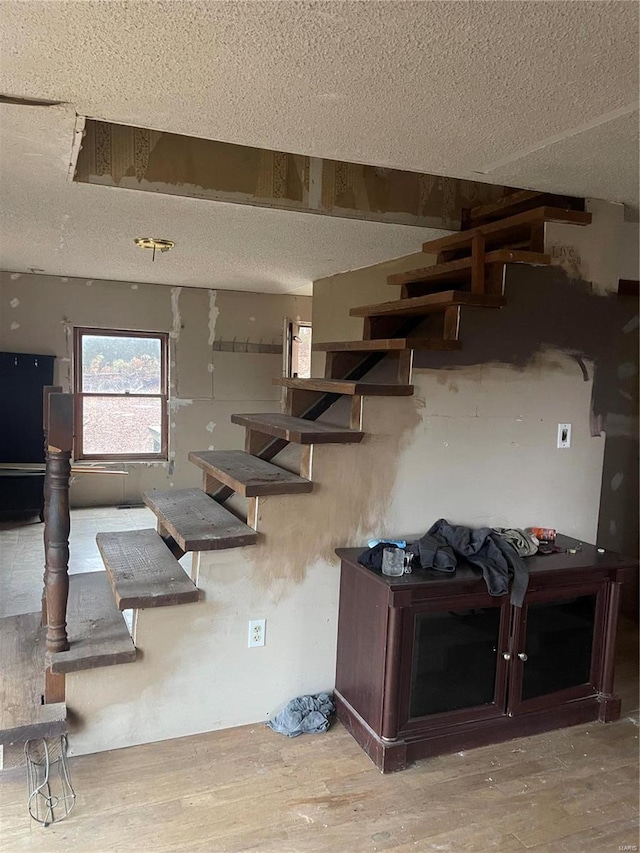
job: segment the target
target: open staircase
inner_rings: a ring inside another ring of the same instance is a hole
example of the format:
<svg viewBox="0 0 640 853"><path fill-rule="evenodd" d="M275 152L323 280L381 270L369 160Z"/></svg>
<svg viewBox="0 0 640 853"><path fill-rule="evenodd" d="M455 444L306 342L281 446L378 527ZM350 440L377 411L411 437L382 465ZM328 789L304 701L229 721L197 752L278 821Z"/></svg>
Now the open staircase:
<svg viewBox="0 0 640 853"><path fill-rule="evenodd" d="M198 602L199 590L178 561L186 553L253 546L258 540L258 501L264 496L311 493L312 489L312 445L358 443L365 437L361 429L363 399L367 396L405 396L413 394L411 382L413 351L452 351L462 347L458 338L461 310L496 310L507 303L502 291L507 263L547 265L551 259L543 252L545 222L589 225L591 214L578 210L536 205L537 193L514 193L513 211L503 200L497 205L498 220L489 208L482 208L481 224L423 244L423 252L437 256L435 265L388 276L388 284L400 288L400 299L350 309L351 316L364 318L363 340L316 343L313 350L326 353L325 375L321 378L302 379L274 378L274 383L285 388L285 413L232 414L231 421L245 428L245 450L191 451L188 459L202 470L202 488L145 493L144 501L157 517L157 529L99 533L96 540L107 572L71 575L67 616L69 649L48 654L46 670L55 676L88 668L133 662L137 652L121 611ZM32 684L20 701L31 703L31 727L22 719L13 727L10 714L0 721L0 742L65 730L63 703L35 705ZM288 444L300 445L300 471L294 474L273 460ZM343 397L350 399L348 425L339 425L318 419ZM394 366L395 382L374 382L367 376L384 358ZM235 509L222 505L233 493L247 500L246 518L239 518ZM61 696L59 685L44 698L48 704ZM42 631L30 614L32 635Z"/></svg>

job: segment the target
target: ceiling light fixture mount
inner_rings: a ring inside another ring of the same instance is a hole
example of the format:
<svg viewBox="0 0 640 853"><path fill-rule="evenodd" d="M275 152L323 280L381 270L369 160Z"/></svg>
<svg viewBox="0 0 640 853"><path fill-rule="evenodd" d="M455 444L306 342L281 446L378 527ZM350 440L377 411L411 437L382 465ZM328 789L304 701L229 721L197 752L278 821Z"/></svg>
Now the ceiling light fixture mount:
<svg viewBox="0 0 640 853"><path fill-rule="evenodd" d="M141 237L134 238L134 243L139 247L145 249L150 249L153 251L152 260L155 260L155 254L157 250L164 252L168 251L174 247L175 243L169 240L159 238Z"/></svg>

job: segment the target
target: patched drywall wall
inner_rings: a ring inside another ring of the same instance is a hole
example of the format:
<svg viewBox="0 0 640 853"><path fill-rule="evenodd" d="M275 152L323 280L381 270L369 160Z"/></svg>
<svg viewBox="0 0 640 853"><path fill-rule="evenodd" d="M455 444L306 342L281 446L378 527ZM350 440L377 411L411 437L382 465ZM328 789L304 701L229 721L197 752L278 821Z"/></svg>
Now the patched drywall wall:
<svg viewBox="0 0 640 853"><path fill-rule="evenodd" d="M617 292L619 278L638 279L639 251L639 223L625 221L625 210L623 204L614 204L595 199L586 199L585 210L592 213L592 225L583 228L557 223L546 223L545 228L545 251L550 254L552 263L563 268L571 279L580 279L590 282L595 292L606 293Z"/></svg>
<svg viewBox="0 0 640 853"><path fill-rule="evenodd" d="M237 341L268 345L273 351L282 346L284 317L311 320L311 299L306 297L221 291L2 272L0 276L0 349L4 351L29 352L55 355L55 381L68 391L72 388L73 326L169 332L170 343L169 459L163 463L136 463L111 466L127 472L127 476L87 474L74 475L70 494L74 506L139 503L144 490L192 487L200 484L201 474L188 460L189 450L242 448L245 431L229 422L231 412L280 409L280 389L272 385L272 377L282 373L282 355L277 352L220 352L215 350L215 341Z"/></svg>
<svg viewBox="0 0 640 853"><path fill-rule="evenodd" d="M79 723L70 741L75 754L265 720L298 694L330 688L334 682L339 576L335 547L365 544L369 537L382 535L419 536L439 517L474 526L548 524L590 542L596 537L605 437L592 434L595 354L583 349L580 363L575 356L577 332L543 347L531 346L531 326L538 326L537 342L556 327L546 320L564 301L597 300L609 306L611 297L591 295L584 282L572 282L563 271L511 267L505 284L509 307L502 310L465 310L462 319L463 349L452 362L452 354L425 354L414 374L415 395L407 398L365 398L362 444L347 446L316 446L313 456L313 493L299 496L274 496L258 501L259 541L255 547L201 555L195 566L204 601L192 605L139 612L136 641L143 655L135 664L71 675L67 681L67 700ZM349 307L394 297L394 289L386 285L387 274L434 262L429 256L418 255L315 282L314 334L317 341L360 338L362 321L347 317ZM266 647L247 649L247 622L256 618L266 618ZM536 287L551 288L557 297L538 313L530 311ZM571 449L556 450L557 423L573 423ZM322 416L325 421L346 425L349 407L342 400ZM299 450L291 445L274 460L290 470L298 470ZM389 366L383 362L374 370L381 380Z"/></svg>

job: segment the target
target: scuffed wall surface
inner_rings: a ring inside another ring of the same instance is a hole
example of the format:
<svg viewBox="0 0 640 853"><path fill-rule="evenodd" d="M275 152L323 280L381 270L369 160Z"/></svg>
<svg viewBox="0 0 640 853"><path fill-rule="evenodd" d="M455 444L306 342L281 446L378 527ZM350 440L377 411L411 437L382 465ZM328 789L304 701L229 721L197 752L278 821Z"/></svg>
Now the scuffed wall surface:
<svg viewBox="0 0 640 853"><path fill-rule="evenodd" d="M67 678L67 703L79 720L70 740L72 754L80 754L256 722L274 714L291 696L333 687L337 611L338 571L320 566L310 571L303 582L290 586L284 595L278 587L269 593L260 582L260 567L253 567L247 558L248 549L209 554L200 571L199 584L205 599L195 604L139 611L136 644L141 653L136 663L72 674ZM250 619L266 617L266 645L262 648L247 649L247 626Z"/></svg>
<svg viewBox="0 0 640 853"><path fill-rule="evenodd" d="M473 341L480 325L464 331L469 314L462 321L468 362L425 364L414 371L414 397L365 399L363 442L353 446L316 446L313 464L314 491L308 495L271 497L259 500L259 543L253 548L199 556L200 585L205 591L205 603L140 614L137 643L143 652L142 662L68 678L68 701L84 727L71 736L72 749L78 753L260 721L277 712L291 697L332 687L334 680L339 570L335 547L363 544L373 535L421 535L439 516L470 525L553 525L576 537L593 540L596 531L604 438L590 435L593 365L585 360L588 382L573 355L551 348L519 363L498 363ZM347 318L349 307L394 296L385 275L431 261L420 255L316 282L314 300L314 335L321 341L360 337L361 321ZM266 647L247 650L246 623L253 618L266 618ZM555 447L558 422L573 423L572 449L558 452ZM527 294L527 285L510 277L507 296L515 307ZM347 408L342 401L323 416L324 421L346 424ZM496 323L503 313L502 335L518 339L522 327L509 324L507 312L493 312ZM297 449L289 448L275 460L296 471ZM566 281L562 271L551 270L551 278Z"/></svg>
<svg viewBox="0 0 640 853"><path fill-rule="evenodd" d="M619 278L637 279L639 258L638 224L624 221L624 206L593 199L586 199L585 209L592 213L592 224L584 228L558 223L546 223L545 228L545 251L551 255L552 263L563 268L571 278L591 282L596 292L605 293L616 292Z"/></svg>
<svg viewBox="0 0 640 853"><path fill-rule="evenodd" d="M244 430L229 423L231 412L279 409L280 391L270 381L283 370L281 354L217 352L213 349L214 339L244 340L281 345L285 315L310 320L311 298L258 294L79 279L1 272L0 277L0 348L4 351L32 352L55 355L55 381L68 391L72 386L72 343L74 326L169 332L170 336L170 457L166 463L139 463L113 466L128 471L128 476L75 475L71 489L73 506L139 503L143 490L199 486L201 474L188 460L188 451L211 448L225 449L243 447Z"/></svg>
<svg viewBox="0 0 640 853"><path fill-rule="evenodd" d="M466 310L462 319L463 350L453 362L450 354L433 354L414 371L415 396L407 398L366 398L364 414L365 440L357 446L317 446L314 455L314 493L293 498L275 496L260 501L260 541L256 547L200 556L199 584L205 591L204 603L140 613L137 642L143 653L140 663L69 676L68 703L79 716L80 727L71 737L73 752L80 753L264 720L294 696L331 687L334 678L339 570L334 547L363 544L370 535L419 535L440 516L468 525L549 525L589 542L596 538L605 438L591 433L596 350L589 352L576 329L568 330L564 344L557 327L547 321L565 296L577 304L611 305L610 297L590 294L584 282L572 282L562 270L530 270L512 267L507 280L508 309L493 312ZM386 297L386 275L430 260L418 256L316 282L314 298L314 330L317 340L358 338L361 330L345 319L351 306ZM266 647L246 649L246 621L266 617ZM571 449L556 450L557 423L573 423ZM346 407L339 403L322 419L345 424ZM540 313L532 313L530 300L535 284L556 294L539 293ZM276 460L296 470L296 450L289 448ZM537 324L539 341L552 334L543 348L529 345ZM577 362L573 348L579 344L583 363Z"/></svg>

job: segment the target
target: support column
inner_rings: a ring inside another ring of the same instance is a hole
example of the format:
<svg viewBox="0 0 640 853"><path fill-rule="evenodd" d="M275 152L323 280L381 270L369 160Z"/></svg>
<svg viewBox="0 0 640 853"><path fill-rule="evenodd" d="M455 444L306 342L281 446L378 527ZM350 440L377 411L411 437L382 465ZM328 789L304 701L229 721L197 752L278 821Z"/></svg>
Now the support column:
<svg viewBox="0 0 640 853"><path fill-rule="evenodd" d="M66 629L66 615L69 585L68 571L70 522L69 501L69 483L71 467L71 451L49 449L47 456L48 480L48 494L46 527L47 531L46 544L45 586L46 606L48 618L46 641L46 651L52 653L66 651L69 647Z"/></svg>
<svg viewBox="0 0 640 853"><path fill-rule="evenodd" d="M49 472L48 468L49 426L49 395L62 393L62 386L44 386L43 391L43 429L44 441L45 473L43 487L43 515L44 529L43 533L45 562L44 560L43 586L41 600L41 624L46 627L48 619L47 616L46 593L46 568L47 556L48 526L47 514L49 494Z"/></svg>

